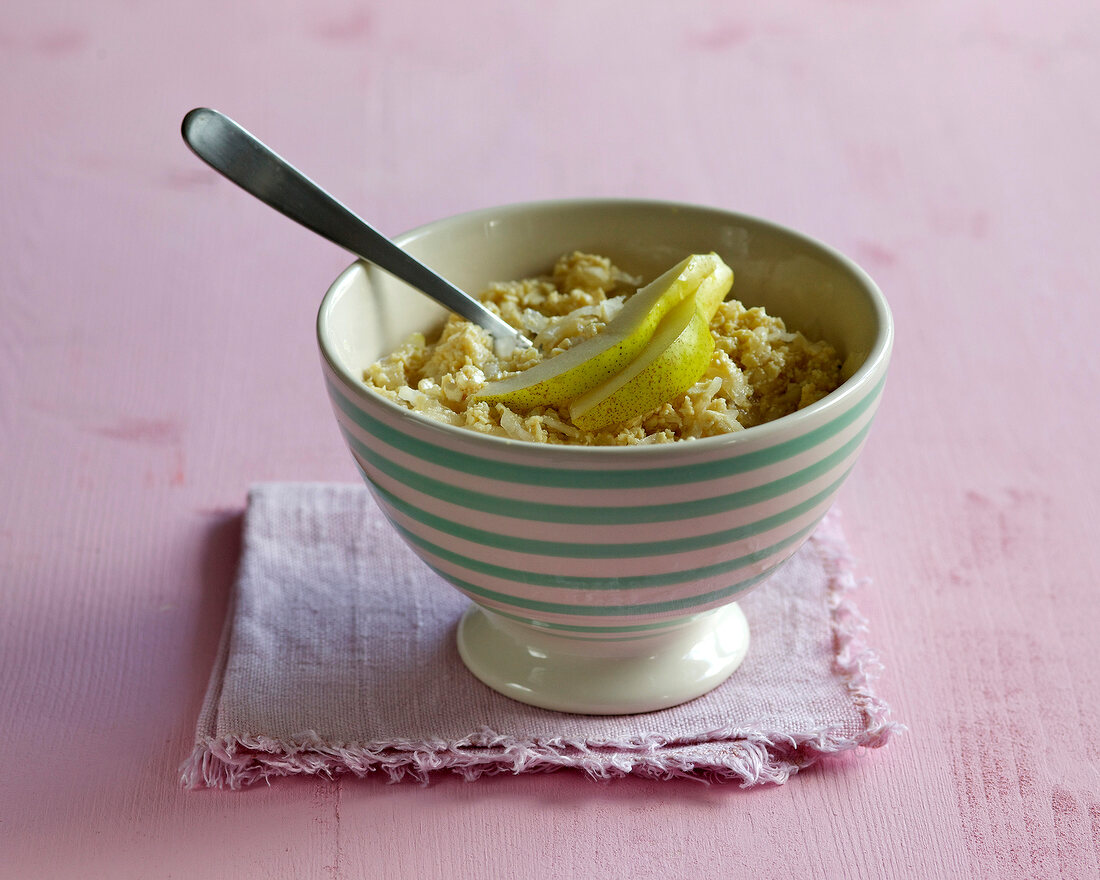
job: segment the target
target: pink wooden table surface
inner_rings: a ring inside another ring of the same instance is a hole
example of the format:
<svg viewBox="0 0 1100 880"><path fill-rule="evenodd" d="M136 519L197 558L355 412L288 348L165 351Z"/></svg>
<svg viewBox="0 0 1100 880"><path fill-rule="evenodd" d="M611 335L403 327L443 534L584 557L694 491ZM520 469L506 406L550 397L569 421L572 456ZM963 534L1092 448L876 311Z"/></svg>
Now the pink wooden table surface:
<svg viewBox="0 0 1100 880"><path fill-rule="evenodd" d="M293 0L180 4L9 0L0 7L0 876L5 878L696 877L1096 877L1100 872L1100 690L1096 331L1100 320L1100 10L1092 3L673 3ZM199 103L229 111L390 233L456 211L524 199L589 195L645 196L709 203L774 218L847 250L875 276L891 300L899 330L892 380L866 452L842 495L847 532L871 585L858 597L887 670L879 687L910 731L883 750L818 767L782 786L755 790L633 780L599 785L572 774L389 786L380 780L288 780L242 792L183 792L178 786L233 576L245 489L254 480L357 480L323 396L311 327L320 294L348 259L216 178L184 148L177 131L182 114Z"/></svg>

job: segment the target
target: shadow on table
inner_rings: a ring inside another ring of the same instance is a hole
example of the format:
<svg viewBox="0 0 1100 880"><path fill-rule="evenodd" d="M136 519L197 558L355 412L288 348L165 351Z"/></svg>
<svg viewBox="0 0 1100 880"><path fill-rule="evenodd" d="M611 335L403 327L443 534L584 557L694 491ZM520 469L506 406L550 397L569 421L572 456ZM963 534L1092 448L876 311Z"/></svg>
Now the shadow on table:
<svg viewBox="0 0 1100 880"><path fill-rule="evenodd" d="M438 773L425 786L412 782L389 783L382 773L361 778L344 774L327 784L336 789L330 794L347 807L381 798L403 801L408 798L422 798L429 802L448 801L468 804L471 809L502 801L522 802L525 809L553 812L559 810L577 809L594 804L619 804L625 809L644 803L654 807L677 802L689 803L699 807L720 807L733 798L787 798L801 785L849 784L865 759L848 753L804 768L783 785L765 784L743 788L736 782L706 784L697 780L678 778L664 780L631 776L609 779L592 779L579 770L565 769L549 773L484 776L469 782L455 774Z"/></svg>
<svg viewBox="0 0 1100 880"><path fill-rule="evenodd" d="M199 564L201 593L195 617L197 625L193 638L191 654L193 675L193 688L188 706L191 720L193 725L203 702L220 645L228 623L232 593L241 556L244 510L216 510L207 514L206 532L203 537Z"/></svg>

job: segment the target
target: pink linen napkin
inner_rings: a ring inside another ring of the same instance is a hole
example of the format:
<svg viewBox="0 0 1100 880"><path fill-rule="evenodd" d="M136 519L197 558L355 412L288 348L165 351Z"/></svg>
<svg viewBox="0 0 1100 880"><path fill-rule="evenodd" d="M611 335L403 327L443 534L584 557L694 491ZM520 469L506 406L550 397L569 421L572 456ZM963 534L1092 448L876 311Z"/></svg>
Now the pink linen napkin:
<svg viewBox="0 0 1100 880"><path fill-rule="evenodd" d="M792 774L824 757L860 747L881 747L900 726L888 720L888 706L872 692L870 678L879 666L864 641L865 627L849 596L855 582L837 513L831 513L786 567L740 602L753 632L749 655L734 675L716 690L684 705L647 714L603 717L575 715L533 708L499 695L471 676L456 653L455 626L469 601L414 557L381 514L364 486L273 483L253 487L246 510L243 550L231 609L199 721L194 752L180 769L185 787L236 787L288 774L386 773L391 780L427 780L433 771L450 770L472 780L483 774L576 768L594 777L637 776L739 781L743 785L785 782Z"/></svg>

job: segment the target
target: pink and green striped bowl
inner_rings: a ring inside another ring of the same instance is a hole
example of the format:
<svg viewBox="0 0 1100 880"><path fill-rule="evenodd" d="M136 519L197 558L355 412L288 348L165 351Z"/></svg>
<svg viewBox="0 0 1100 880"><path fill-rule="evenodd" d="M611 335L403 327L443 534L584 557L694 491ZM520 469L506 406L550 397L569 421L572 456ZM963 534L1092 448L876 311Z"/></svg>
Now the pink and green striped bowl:
<svg viewBox="0 0 1100 880"><path fill-rule="evenodd" d="M577 248L604 254L631 272L649 279L689 253L715 250L735 269L734 297L784 318L790 327L832 342L846 359L844 385L823 400L793 415L737 434L656 446L617 448L547 446L488 437L428 420L369 393L358 380L364 366L397 346L413 330L429 331L446 317L440 306L373 267L356 262L337 279L324 298L317 323L324 378L340 430L381 509L420 559L476 603L458 631L462 658L481 680L512 697L549 708L596 713L646 711L691 699L715 686L735 669L748 646L745 622L733 602L773 574L796 551L828 509L867 438L884 385L892 342L890 310L874 282L849 259L819 242L769 222L708 207L631 200L577 200L509 205L441 220L398 237L397 242L468 292L494 282L544 273L558 255Z"/></svg>

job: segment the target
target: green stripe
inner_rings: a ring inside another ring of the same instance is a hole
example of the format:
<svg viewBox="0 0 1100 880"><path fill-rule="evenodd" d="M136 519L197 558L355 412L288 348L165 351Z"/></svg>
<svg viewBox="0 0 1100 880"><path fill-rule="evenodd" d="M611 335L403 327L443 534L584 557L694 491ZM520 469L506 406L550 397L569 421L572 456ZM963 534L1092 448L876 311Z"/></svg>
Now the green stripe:
<svg viewBox="0 0 1100 880"><path fill-rule="evenodd" d="M512 582L558 589L597 591L614 591L660 587L702 580L727 573L762 560L808 536L818 524L820 517L808 526L767 547L733 559L685 570L653 574L616 577L594 577L554 574L510 568L467 557L441 547L415 535L394 523L405 540L438 558L482 575Z"/></svg>
<svg viewBox="0 0 1100 880"><path fill-rule="evenodd" d="M691 620L694 615L689 615L666 622L624 627L591 627L550 624L517 615L509 614L498 609L480 605L483 613L492 614L525 624L544 632L552 630L555 637L583 642L612 642L616 643L638 641L652 638L654 632L667 630L681 623ZM586 638L585 634L592 636L599 636L602 638Z"/></svg>
<svg viewBox="0 0 1100 880"><path fill-rule="evenodd" d="M601 544L549 541L506 535L472 527L435 515L411 504L371 481L370 486L384 502L411 519L433 530L479 545L538 556L602 559L665 555L703 549L744 539L776 528L810 511L837 491L852 470L850 466L837 480L811 498L781 512L745 525L710 533L674 539L632 543ZM360 465L360 471L366 480L370 480Z"/></svg>
<svg viewBox="0 0 1100 880"><path fill-rule="evenodd" d="M724 598L746 590L770 576L779 564L766 571L745 581L697 596L663 602L613 606L596 606L556 603L519 598L483 588L459 579L431 566L438 575L465 592L488 600L500 602L509 606L542 612L586 617L617 616L631 617L673 611L684 611L693 607ZM489 609L500 614L496 609Z"/></svg>
<svg viewBox="0 0 1100 880"><path fill-rule="evenodd" d="M540 629L554 629L560 635L560 631L596 634L635 634L634 639L647 638L655 631L668 629L689 621L694 615L690 615L680 618L675 618L654 623L616 626L584 626L555 623L537 620L505 612L499 609L481 606L487 612Z"/></svg>
<svg viewBox="0 0 1100 880"><path fill-rule="evenodd" d="M390 461L365 445L341 426L347 441L355 453L385 475L412 489L437 499L460 507L518 519L562 523L603 525L665 522L703 517L753 505L786 494L827 473L859 447L873 424L869 421L858 433L838 449L806 468L763 485L711 498L661 504L633 504L629 506L577 506L504 498L447 484Z"/></svg>
<svg viewBox="0 0 1100 880"><path fill-rule="evenodd" d="M385 424L355 406L334 383L326 378L329 395L335 407L363 430L390 446L452 470L501 481L557 488L594 488L609 489L644 488L716 479L746 472L777 463L813 448L853 423L876 402L885 384L884 376L876 386L861 400L844 413L803 435L767 448L720 460L689 465L623 470L587 470L530 466L462 453L411 436Z"/></svg>

